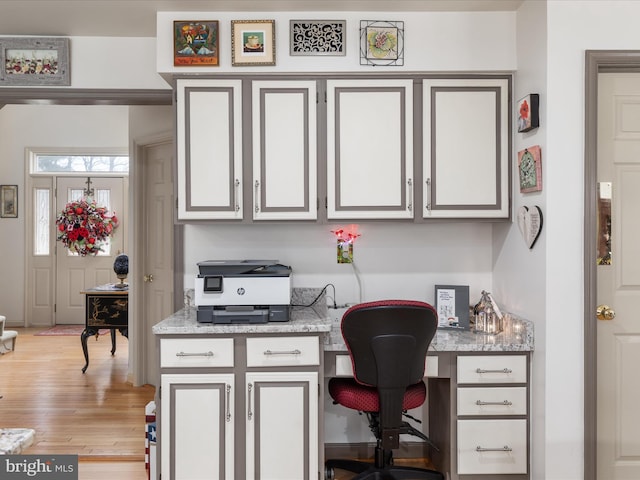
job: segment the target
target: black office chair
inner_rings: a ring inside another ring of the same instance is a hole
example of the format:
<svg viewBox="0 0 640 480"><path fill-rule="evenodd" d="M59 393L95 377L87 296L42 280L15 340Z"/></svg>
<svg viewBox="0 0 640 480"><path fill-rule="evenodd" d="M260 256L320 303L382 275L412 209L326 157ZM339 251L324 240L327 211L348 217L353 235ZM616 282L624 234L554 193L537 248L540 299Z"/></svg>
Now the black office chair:
<svg viewBox="0 0 640 480"><path fill-rule="evenodd" d="M353 480L394 479L416 479L443 480L444 476L440 472L412 467L394 466L392 450L399 448L399 435L404 434L416 435L433 446L427 436L407 423L402 418L406 411L421 406L426 398L426 388L423 378L426 353L437 328L437 313L431 305L419 301L387 300L359 304L347 310L342 318L341 330L352 361L354 378L332 378L329 382L329 392L335 403L365 413L369 421L369 426L377 441L373 463L342 459L330 459L325 462L325 479L333 480L337 468L357 473Z"/></svg>

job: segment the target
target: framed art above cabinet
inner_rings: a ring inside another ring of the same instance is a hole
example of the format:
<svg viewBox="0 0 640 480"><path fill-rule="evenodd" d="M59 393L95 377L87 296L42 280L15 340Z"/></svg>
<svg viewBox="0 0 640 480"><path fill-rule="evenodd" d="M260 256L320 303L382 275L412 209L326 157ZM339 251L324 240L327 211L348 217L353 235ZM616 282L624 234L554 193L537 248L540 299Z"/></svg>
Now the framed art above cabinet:
<svg viewBox="0 0 640 480"><path fill-rule="evenodd" d="M423 79L422 158L423 166L423 218L510 218L510 189L511 127L509 101L510 97L510 77L491 78Z"/></svg>

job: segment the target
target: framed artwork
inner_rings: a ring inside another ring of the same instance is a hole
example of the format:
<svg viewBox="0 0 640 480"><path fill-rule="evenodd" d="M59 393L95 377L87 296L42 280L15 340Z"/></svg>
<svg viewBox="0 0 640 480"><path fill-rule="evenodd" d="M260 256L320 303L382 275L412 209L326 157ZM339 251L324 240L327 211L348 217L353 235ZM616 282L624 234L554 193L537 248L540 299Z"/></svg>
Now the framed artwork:
<svg viewBox="0 0 640 480"><path fill-rule="evenodd" d="M0 185L0 218L18 218L18 185Z"/></svg>
<svg viewBox="0 0 640 480"><path fill-rule="evenodd" d="M232 30L231 46L232 52L232 66L264 66L275 65L275 20L234 20L231 22Z"/></svg>
<svg viewBox="0 0 640 480"><path fill-rule="evenodd" d="M290 56L342 56L346 55L346 20L290 20Z"/></svg>
<svg viewBox="0 0 640 480"><path fill-rule="evenodd" d="M541 152L540 146L533 146L518 152L518 165L520 188L520 193L528 193L542 190L542 175Z"/></svg>
<svg viewBox="0 0 640 480"><path fill-rule="evenodd" d="M0 59L2 67L0 71L0 86L29 86L70 85L69 54L69 39L53 37L0 37Z"/></svg>
<svg viewBox="0 0 640 480"><path fill-rule="evenodd" d="M379 21L361 20L360 27L360 65L375 65L402 66L404 63L404 22L400 21Z"/></svg>
<svg viewBox="0 0 640 480"><path fill-rule="evenodd" d="M219 66L219 34L218 21L174 21L173 27L174 53L173 51L174 62L174 66L200 66L204 65L213 66Z"/></svg>
<svg viewBox="0 0 640 480"><path fill-rule="evenodd" d="M518 101L517 122L518 132L526 132L539 127L539 94L529 94Z"/></svg>

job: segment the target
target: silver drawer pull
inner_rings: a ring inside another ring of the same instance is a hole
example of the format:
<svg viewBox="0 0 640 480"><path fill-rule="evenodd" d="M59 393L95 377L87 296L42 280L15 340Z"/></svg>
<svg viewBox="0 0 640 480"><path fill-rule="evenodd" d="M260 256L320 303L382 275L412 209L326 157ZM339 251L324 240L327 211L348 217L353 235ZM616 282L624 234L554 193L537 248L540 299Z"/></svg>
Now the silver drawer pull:
<svg viewBox="0 0 640 480"><path fill-rule="evenodd" d="M508 406L512 406L513 404L511 401L505 400L501 402L487 402L479 400L476 400L476 405L480 406L491 405Z"/></svg>
<svg viewBox="0 0 640 480"><path fill-rule="evenodd" d="M507 368L501 369L496 369L494 370L477 368L475 372L479 374L488 373L501 373L508 374L512 373L512 370Z"/></svg>
<svg viewBox="0 0 640 480"><path fill-rule="evenodd" d="M177 357L198 357L202 356L207 357L213 357L215 354L211 351L199 353L186 353L182 351L177 353L176 354Z"/></svg>
<svg viewBox="0 0 640 480"><path fill-rule="evenodd" d="M231 410L230 412L231 404L230 398L231 390L231 386L227 384L226 387L226 421L230 423L231 417Z"/></svg>
<svg viewBox="0 0 640 480"><path fill-rule="evenodd" d="M298 349L294 349L296 350L284 351L275 351L267 350L262 353L265 353L263 354L268 356L273 355L300 355L302 352Z"/></svg>
<svg viewBox="0 0 640 480"><path fill-rule="evenodd" d="M499 448L484 448L480 446L476 446L476 452L512 452L513 450L510 446L506 446Z"/></svg>

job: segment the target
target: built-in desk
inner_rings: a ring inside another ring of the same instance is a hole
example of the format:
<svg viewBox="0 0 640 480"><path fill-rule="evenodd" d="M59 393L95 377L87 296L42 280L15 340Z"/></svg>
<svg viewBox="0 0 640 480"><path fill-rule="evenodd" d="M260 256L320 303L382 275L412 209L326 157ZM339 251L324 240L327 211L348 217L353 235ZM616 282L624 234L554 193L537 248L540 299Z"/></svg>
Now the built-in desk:
<svg viewBox="0 0 640 480"><path fill-rule="evenodd" d="M367 429L366 422L354 412L332 405L323 387L327 379L338 374L349 375L344 358L349 356L341 337L337 312L330 315L326 308L295 307L290 322L249 325L214 325L197 323L195 308L181 310L153 327L157 340L160 370L156 401L158 416L158 469L163 479L188 478L258 478L266 478L314 480L323 472L324 457L369 447L373 436L360 437L349 432L351 427ZM486 480L490 479L519 480L529 479L529 424L530 356L534 345L530 322L520 321L519 329L491 337L468 332L438 331L429 351L427 365L429 399L422 413L428 422L424 429L439 448L439 452L424 451L424 444L403 438L409 455L430 456L439 470L447 472L452 480ZM345 432L348 436L337 443L334 439ZM312 292L305 299L317 297L317 292ZM294 299L294 304L308 304Z"/></svg>

